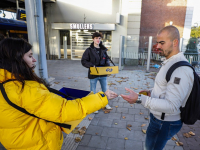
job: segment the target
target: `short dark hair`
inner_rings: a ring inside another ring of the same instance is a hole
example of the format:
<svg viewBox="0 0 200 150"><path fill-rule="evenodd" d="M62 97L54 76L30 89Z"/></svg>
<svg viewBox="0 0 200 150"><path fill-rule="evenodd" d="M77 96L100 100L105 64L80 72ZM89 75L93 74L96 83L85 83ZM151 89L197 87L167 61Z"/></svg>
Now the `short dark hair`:
<svg viewBox="0 0 200 150"><path fill-rule="evenodd" d="M1 41L5 38L3 34L0 34L0 41Z"/></svg>
<svg viewBox="0 0 200 150"><path fill-rule="evenodd" d="M170 25L168 26L167 26L163 28L159 31L157 35L158 35L164 31L167 31L168 33L168 35L171 40L172 41L176 39L177 39L179 43L180 41L180 37L179 30L174 26Z"/></svg>
<svg viewBox="0 0 200 150"><path fill-rule="evenodd" d="M96 32L92 35L92 39L96 38L94 37L99 37L103 38L102 34L98 32Z"/></svg>

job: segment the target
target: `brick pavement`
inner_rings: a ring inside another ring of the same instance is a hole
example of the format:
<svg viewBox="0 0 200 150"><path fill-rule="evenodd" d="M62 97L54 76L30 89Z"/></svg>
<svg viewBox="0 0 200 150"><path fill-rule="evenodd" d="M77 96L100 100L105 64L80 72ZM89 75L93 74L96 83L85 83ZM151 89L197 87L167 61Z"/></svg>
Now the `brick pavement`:
<svg viewBox="0 0 200 150"><path fill-rule="evenodd" d="M115 98L117 99L110 100L109 103L114 109L109 113L105 114L101 109L97 115L91 114L93 119L88 123L90 123L84 136L80 136L83 140L79 143L75 143L74 139L77 135L72 134L68 135L64 134L64 142L62 150L75 150L73 149L82 150L104 150L108 149L115 150L142 150L144 145L145 135L141 130L146 129L149 121L144 118L149 116L149 111L139 104L135 104L131 105L126 102L121 98ZM87 77L87 69L80 65L80 61L62 60L48 60L48 68L49 76L57 78L53 81L54 85L54 88L59 89L64 86L67 87L81 89L85 90L89 90L89 80L85 77ZM112 82L116 84L108 88L120 94L127 94L123 87L132 88L130 87L139 88L135 91L139 92L140 89L145 89L148 87L153 87L154 80L147 77L144 68L130 66L132 67L125 67L125 70L121 71L114 78L112 76L108 78L108 83ZM166 144L165 150L181 150L184 148L184 150L197 150L200 142L200 123L198 122L192 126L188 126L184 125L181 131L175 137L184 143L184 147L178 146L176 146L175 142L171 140ZM195 137L187 138L182 136L184 132L188 132L192 131L196 133ZM118 81L122 79L116 77L129 77L128 81L119 83L115 81ZM131 131L126 129L126 124L132 124ZM100 84L97 85L97 90L100 90ZM155 72L159 70L154 69L149 70ZM0 146L0 150L5 150L1 145ZM128 137L128 140L124 140L124 137ZM141 127L142 124L146 124L146 126ZM88 120L86 116L84 122ZM148 86L144 84L148 82ZM114 106L118 106L117 108ZM126 118L122 117L125 116Z"/></svg>

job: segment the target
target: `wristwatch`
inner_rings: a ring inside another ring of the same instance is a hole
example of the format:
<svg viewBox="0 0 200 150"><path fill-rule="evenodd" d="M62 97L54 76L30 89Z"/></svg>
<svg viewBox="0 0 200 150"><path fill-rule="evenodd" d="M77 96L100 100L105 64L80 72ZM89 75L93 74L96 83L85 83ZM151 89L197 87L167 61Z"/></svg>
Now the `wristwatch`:
<svg viewBox="0 0 200 150"><path fill-rule="evenodd" d="M141 94L138 94L138 98L135 103L140 104L142 103L141 98Z"/></svg>

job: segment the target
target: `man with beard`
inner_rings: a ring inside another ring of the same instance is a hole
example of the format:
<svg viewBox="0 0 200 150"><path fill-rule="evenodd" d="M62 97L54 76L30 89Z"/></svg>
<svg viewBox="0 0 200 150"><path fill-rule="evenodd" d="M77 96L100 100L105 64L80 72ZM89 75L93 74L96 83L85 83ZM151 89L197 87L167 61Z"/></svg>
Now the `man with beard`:
<svg viewBox="0 0 200 150"><path fill-rule="evenodd" d="M165 78L168 70L171 66L177 62L182 61L187 61L182 52L179 51L179 45L180 37L179 32L177 28L173 26L166 26L158 32L157 37L157 47L161 56L166 56L166 61L162 62L162 66L155 79L155 83L152 92L145 90L140 92L147 92L147 96L138 94L131 90L127 88L125 89L131 94L127 95L121 95L123 99L127 101L132 104L133 103L140 103L146 108L150 109L150 122L147 130L145 144L145 150L162 150L165 146L168 140L172 138L182 127L182 123L180 115L180 106L184 107L192 89L193 85L194 78L193 71L190 67L182 66L174 70L168 83Z"/></svg>

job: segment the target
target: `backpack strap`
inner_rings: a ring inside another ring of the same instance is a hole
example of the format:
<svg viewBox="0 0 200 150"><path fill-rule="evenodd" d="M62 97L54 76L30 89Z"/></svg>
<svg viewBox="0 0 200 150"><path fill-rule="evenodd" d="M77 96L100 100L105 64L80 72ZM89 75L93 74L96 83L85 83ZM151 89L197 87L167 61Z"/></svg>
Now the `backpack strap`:
<svg viewBox="0 0 200 150"><path fill-rule="evenodd" d="M186 61L180 61L176 63L171 66L167 72L166 77L165 77L167 82L169 82L169 81L174 70L179 67L183 66L187 66L192 68L194 72L195 72L195 71L191 64L190 64Z"/></svg>
<svg viewBox="0 0 200 150"><path fill-rule="evenodd" d="M171 66L167 72L166 77L165 78L168 83L170 79L172 74L176 68L177 69L179 67L183 66L187 66L193 69L194 73L195 71L191 64L190 64L186 61L181 61L177 62ZM162 113L161 118L163 121L165 117L165 113Z"/></svg>
<svg viewBox="0 0 200 150"><path fill-rule="evenodd" d="M7 102L7 103L16 109L26 114L36 118L42 119L43 118L40 118L36 116L35 115L30 113L23 108L18 106L18 105L15 104L10 101L5 91L3 84L8 82L10 81L14 81L15 80L10 80L8 81L8 80L2 83L0 83L0 89L2 94L4 98ZM61 127L62 127L66 128L71 129L71 125L59 123L54 122L43 119L48 122L51 122Z"/></svg>

